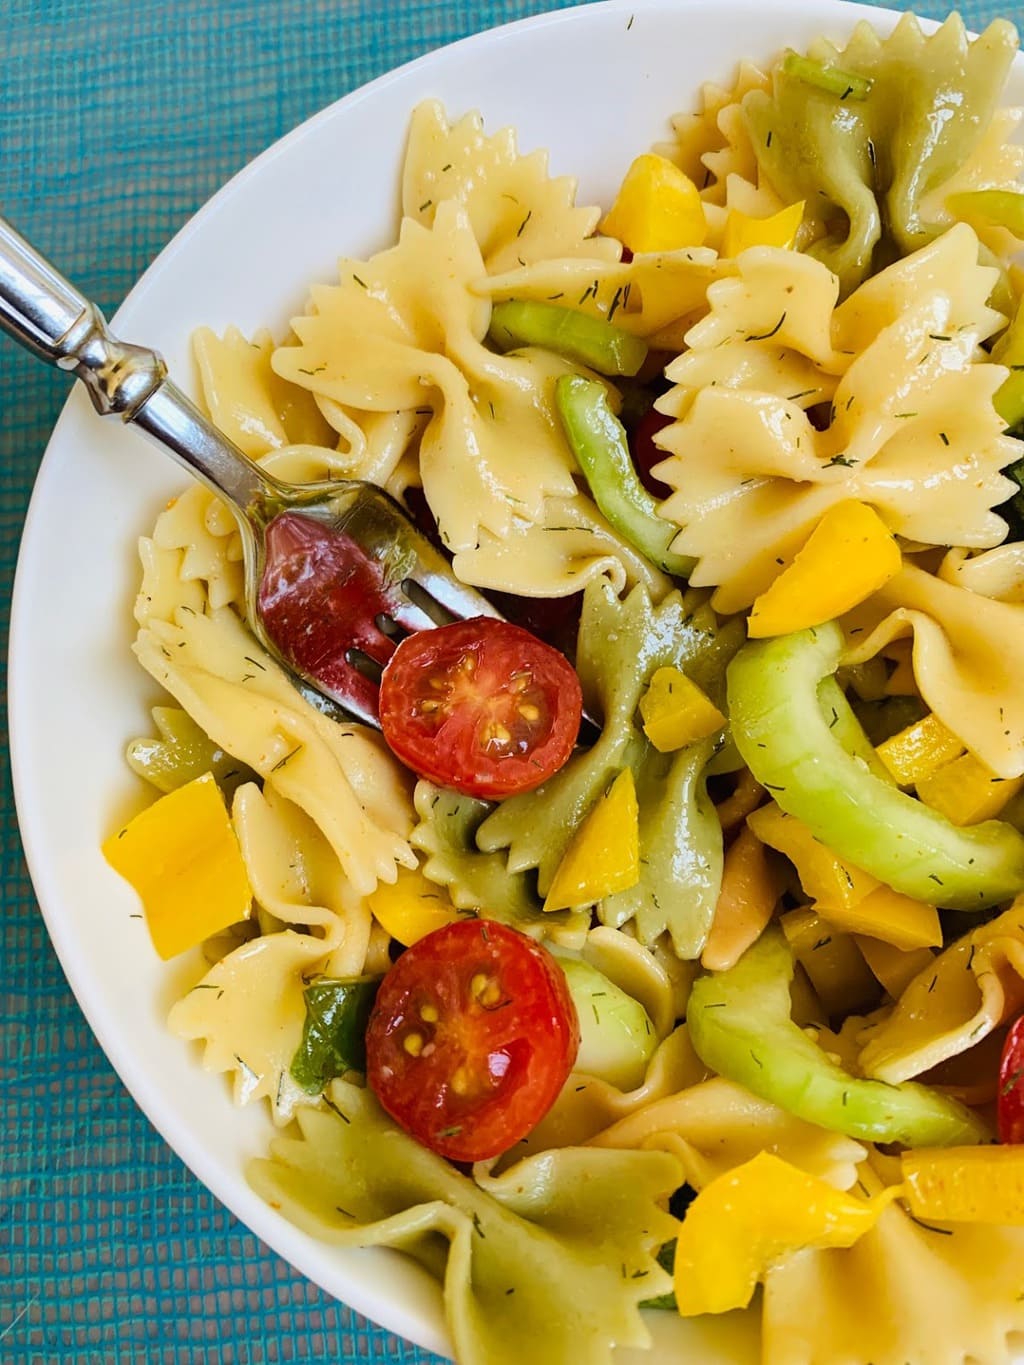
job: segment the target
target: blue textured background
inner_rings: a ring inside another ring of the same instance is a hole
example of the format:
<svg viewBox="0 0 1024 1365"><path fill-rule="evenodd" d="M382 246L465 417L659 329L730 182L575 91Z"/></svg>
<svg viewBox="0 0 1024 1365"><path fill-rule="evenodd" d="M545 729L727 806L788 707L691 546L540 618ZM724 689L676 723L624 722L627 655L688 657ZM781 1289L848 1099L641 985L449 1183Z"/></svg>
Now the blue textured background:
<svg viewBox="0 0 1024 1365"><path fill-rule="evenodd" d="M23 864L11 795L5 732L0 793L0 1096L0 1362L177 1365L262 1365L265 1361L428 1362L436 1359L373 1327L314 1287L244 1229L188 1172L138 1111L88 1031L48 943ZM260 150L321 107L399 63L477 30L553 7L548 0L195 0L0 0L0 210L108 311L114 311L138 274L209 195ZM11 585L19 533L35 472L66 391L66 380L40 366L0 335L0 630L6 643ZM966 3L960 10L973 28L996 14L995 3ZM942 18L947 6L928 2L917 12Z"/></svg>

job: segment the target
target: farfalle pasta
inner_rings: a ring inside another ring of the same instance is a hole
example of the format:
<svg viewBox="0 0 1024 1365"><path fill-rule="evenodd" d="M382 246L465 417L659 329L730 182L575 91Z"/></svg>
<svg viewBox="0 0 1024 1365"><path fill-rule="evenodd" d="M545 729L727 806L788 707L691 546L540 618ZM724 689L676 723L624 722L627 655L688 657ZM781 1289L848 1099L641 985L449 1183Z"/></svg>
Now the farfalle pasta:
<svg viewBox="0 0 1024 1365"><path fill-rule="evenodd" d="M526 630L484 615L445 626L396 560L383 579L416 607L404 622L352 591L349 559L306 548L280 582L312 584L298 630L369 611L386 649L358 660L380 690L381 733L354 719L251 630L242 540L230 508L203 488L183 491L142 541L135 655L176 704L153 712L158 736L131 745L131 766L164 795L104 845L154 918L182 907L211 933L188 940L194 970L168 1021L244 1104L267 1103L280 1134L247 1175L273 1208L326 1243L401 1250L437 1280L459 1364L600 1365L650 1343L649 1314L748 1311L759 1320L765 1365L945 1365L1008 1362L1021 1317L1024 1196L1024 512L1024 324L1013 257L1024 208L1018 110L998 107L1016 39L1003 21L972 39L955 16L928 33L909 15L885 38L863 23L849 37L718 72L651 154L640 148L613 205L577 205L575 182L478 116L428 101L412 112L394 244L363 261L346 255L278 332L195 334L203 401L219 429L274 475L304 485L366 480L402 504L457 578ZM550 761L539 736L561 718L578 692L562 752ZM557 657L559 686L542 689L536 650ZM226 886L249 907L236 923L217 901ZM483 647L505 630L520 632L498 662ZM408 739L414 720L435 736L428 758Z"/></svg>

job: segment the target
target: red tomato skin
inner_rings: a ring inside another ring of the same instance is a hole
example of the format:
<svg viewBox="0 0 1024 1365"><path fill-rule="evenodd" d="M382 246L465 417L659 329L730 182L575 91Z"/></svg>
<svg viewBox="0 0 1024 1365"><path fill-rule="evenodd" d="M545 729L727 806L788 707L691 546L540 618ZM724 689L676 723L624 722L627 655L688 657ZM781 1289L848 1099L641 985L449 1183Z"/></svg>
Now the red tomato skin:
<svg viewBox="0 0 1024 1365"><path fill-rule="evenodd" d="M1024 1014L1011 1026L1004 1043L999 1072L997 1102L997 1123L999 1142L1006 1144L1024 1144Z"/></svg>
<svg viewBox="0 0 1024 1365"><path fill-rule="evenodd" d="M579 1048L579 1023L563 971L550 953L527 936L487 919L466 919L433 931L406 950L381 982L366 1034L367 1082L387 1114L423 1146L457 1163L485 1160L502 1154L527 1135L550 1109L571 1071Z"/></svg>
<svg viewBox="0 0 1024 1365"><path fill-rule="evenodd" d="M671 496L673 489L659 479L650 471L668 458L668 453L655 446L654 438L660 431L676 420L659 412L652 406L637 423L630 444L634 466L643 487L654 497L663 500Z"/></svg>
<svg viewBox="0 0 1024 1365"><path fill-rule="evenodd" d="M521 627L493 618L479 617L408 636L398 647L383 672L378 711L384 736L395 755L421 777L480 799L497 799L534 789L565 764L575 744L582 715L582 692L578 677L564 656Z"/></svg>

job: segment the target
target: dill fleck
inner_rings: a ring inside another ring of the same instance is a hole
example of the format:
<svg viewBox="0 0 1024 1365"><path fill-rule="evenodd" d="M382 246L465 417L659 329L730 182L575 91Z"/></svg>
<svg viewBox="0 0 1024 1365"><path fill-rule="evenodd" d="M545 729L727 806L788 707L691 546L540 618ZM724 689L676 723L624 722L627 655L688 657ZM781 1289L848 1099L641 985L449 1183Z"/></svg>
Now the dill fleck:
<svg viewBox="0 0 1024 1365"><path fill-rule="evenodd" d="M360 286L365 289L369 288L368 287L365 281L360 277L353 272L352 277L355 282Z"/></svg>
<svg viewBox="0 0 1024 1365"><path fill-rule="evenodd" d="M775 336L781 329L788 314L784 311L776 324L769 332L762 334L750 334L744 339L747 341L760 341L769 339Z"/></svg>
<svg viewBox="0 0 1024 1365"><path fill-rule="evenodd" d="M945 432L939 432L939 438L947 448L950 444L948 436Z"/></svg>
<svg viewBox="0 0 1024 1365"><path fill-rule="evenodd" d="M923 1229L940 1235L949 1236L953 1236L953 1230L936 1227L921 1220L913 1215L909 1211L905 1210L908 1218Z"/></svg>
<svg viewBox="0 0 1024 1365"><path fill-rule="evenodd" d="M342 1120L347 1124L351 1124L351 1119L340 1109L325 1092L322 1096L324 1103Z"/></svg>
<svg viewBox="0 0 1024 1365"><path fill-rule="evenodd" d="M518 228L516 234L517 238L521 236L532 216L532 209L527 212L527 213Z"/></svg>
<svg viewBox="0 0 1024 1365"><path fill-rule="evenodd" d="M302 748L302 744L300 744L282 758L272 767L271 772L276 772L285 766Z"/></svg>
<svg viewBox="0 0 1024 1365"><path fill-rule="evenodd" d="M429 199L419 206L419 212L422 213L432 206L433 200Z"/></svg>

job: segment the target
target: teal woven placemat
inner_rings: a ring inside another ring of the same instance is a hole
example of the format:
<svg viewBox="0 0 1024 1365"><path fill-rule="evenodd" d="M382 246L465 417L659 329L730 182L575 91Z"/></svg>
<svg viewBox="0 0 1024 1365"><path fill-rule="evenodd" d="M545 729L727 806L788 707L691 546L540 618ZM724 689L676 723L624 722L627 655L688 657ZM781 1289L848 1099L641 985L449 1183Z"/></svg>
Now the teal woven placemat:
<svg viewBox="0 0 1024 1365"><path fill-rule="evenodd" d="M254 1238L193 1178L141 1115L100 1051L75 1004L46 937L21 857L4 736L0 796L0 1094L0 1362L175 1365L254 1365L288 1361L425 1363L433 1357L372 1326L313 1286ZM0 109L0 210L111 312L146 265L202 202L253 155L318 109L396 64L476 30L550 8L552 0L208 0L1 0L0 25L4 91ZM0 336L0 627L6 647L11 585L19 535L35 471L68 386ZM973 28L995 15L996 4L971 2L960 8ZM928 2L917 12L939 18L946 6Z"/></svg>

